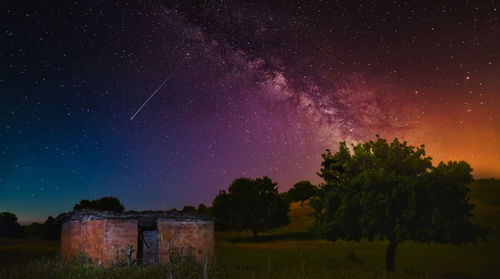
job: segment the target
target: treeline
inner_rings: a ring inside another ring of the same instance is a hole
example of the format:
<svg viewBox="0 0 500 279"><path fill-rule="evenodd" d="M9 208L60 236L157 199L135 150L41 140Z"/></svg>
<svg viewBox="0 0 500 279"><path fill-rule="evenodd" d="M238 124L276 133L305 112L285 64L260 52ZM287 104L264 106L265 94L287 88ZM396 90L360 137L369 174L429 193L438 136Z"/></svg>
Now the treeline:
<svg viewBox="0 0 500 279"><path fill-rule="evenodd" d="M34 237L47 240L59 240L61 232L61 225L55 222L55 217L49 216L45 222L41 223L36 222L26 226L22 226L18 223L18 219L16 215L12 213L8 212L0 212L0 238L19 238Z"/></svg>
<svg viewBox="0 0 500 279"><path fill-rule="evenodd" d="M0 212L0 238L37 238L45 240L60 240L61 234L61 225L56 221L57 217L49 216L43 223L37 222L23 226L18 223L18 218L14 213L8 212ZM123 212L125 208L119 199L111 196L108 196L93 200L89 200L85 199L74 205L73 210L101 210L108 211ZM197 208L188 205L183 207L182 211L196 213L206 215L210 215L210 208L203 204L200 204Z"/></svg>
<svg viewBox="0 0 500 279"><path fill-rule="evenodd" d="M61 236L61 225L56 221L57 217L49 216L44 223L35 222L29 225L22 226L18 223L18 219L15 214L8 212L0 212L0 238L26 238L30 237L43 239L46 240L59 240ZM104 197L94 200L82 200L78 203L74 205L73 210L91 209L95 210L124 211L124 205L115 197L107 196L109 197Z"/></svg>
<svg viewBox="0 0 500 279"><path fill-rule="evenodd" d="M32 237L47 240L59 240L61 235L61 224L57 223L55 218L50 216L43 222L35 222L29 225L21 226L16 215L10 212L0 212L0 238L25 238ZM256 236L259 231L263 231L283 225L289 224L286 214L288 211L288 204L293 201L302 203L311 197L316 193L317 187L313 185L308 181L300 181L291 188L288 192L278 193L276 188L275 196L280 198L283 202L282 206L281 222L271 219L260 220L260 225L256 228L251 228L241 225L237 226L229 225L227 218L220 218L216 219L216 230L228 230L236 228L239 230L251 229ZM241 215L241 218L256 219L256 215L239 212L238 208L245 208L250 209L256 206L274 213L276 219L276 209L272 207L267 206L268 200L263 199L261 195L247 191L246 193L241 193L246 196L245 200L235 201L234 208L224 208L228 204L221 206L219 203L217 207L219 217L222 217L219 213L228 210L233 210L235 214ZM84 209L122 212L126 209L118 198L110 196L106 196L95 200L89 200L85 199L74 205L73 210L84 210ZM214 207L201 203L196 207L191 205L187 205L182 208L181 212L193 213L210 216L215 216L214 211ZM255 182L264 181L269 182L272 188L277 185L267 178L253 180L248 178L242 178L235 180L238 182L248 182L249 190L256 187ZM251 220L244 220L244 223L252 223ZM239 186L233 186L235 189Z"/></svg>

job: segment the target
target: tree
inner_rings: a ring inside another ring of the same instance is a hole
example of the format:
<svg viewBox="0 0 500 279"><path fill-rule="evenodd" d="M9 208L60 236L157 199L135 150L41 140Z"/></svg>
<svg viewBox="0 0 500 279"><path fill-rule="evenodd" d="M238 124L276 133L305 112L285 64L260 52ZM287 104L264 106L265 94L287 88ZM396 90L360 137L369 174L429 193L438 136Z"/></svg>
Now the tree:
<svg viewBox="0 0 500 279"><path fill-rule="evenodd" d="M197 210L196 210L198 214L207 215L209 214L208 209L205 204L201 203L198 206Z"/></svg>
<svg viewBox="0 0 500 279"><path fill-rule="evenodd" d="M124 207L118 198L110 196L106 196L96 200L82 200L77 204L74 206L73 210L84 210L82 209L98 210L115 211L120 212L124 211Z"/></svg>
<svg viewBox="0 0 500 279"><path fill-rule="evenodd" d="M287 194L287 198L291 201L297 202L301 201L301 205L303 205L304 201L305 201L311 198L311 197L315 195L317 189L311 182L307 181L304 180L297 183L290 189L288 190Z"/></svg>
<svg viewBox="0 0 500 279"><path fill-rule="evenodd" d="M61 232L61 224L57 222L55 217L49 216L43 224L35 222L27 226L23 227L24 235L31 237L37 237L41 239L50 240L60 240Z"/></svg>
<svg viewBox="0 0 500 279"><path fill-rule="evenodd" d="M25 236L32 237L41 237L42 232L43 228L43 224L36 222L34 222L29 225L23 227L23 232Z"/></svg>
<svg viewBox="0 0 500 279"><path fill-rule="evenodd" d="M61 234L61 224L57 222L55 218L51 216L50 215L42 226L42 229L41 236L43 239L52 240L60 240Z"/></svg>
<svg viewBox="0 0 500 279"><path fill-rule="evenodd" d="M196 208L195 207L190 205L187 205L183 207L182 212L189 212L194 213L196 212Z"/></svg>
<svg viewBox="0 0 500 279"><path fill-rule="evenodd" d="M258 238L258 233L267 230L280 227L288 224L289 220L288 215L289 207L288 203L281 198L278 192L277 184L267 177L253 179L247 178L239 178L233 181L229 187L227 192L224 190L220 191L213 202L213 213L216 218L222 222L218 228L222 230L239 231L249 230L252 231L254 238Z"/></svg>
<svg viewBox="0 0 500 279"><path fill-rule="evenodd" d="M326 181L319 189L317 197L310 202L316 218L313 230L332 241L341 239L358 241L364 237L371 241L376 238L390 241L386 252L386 271L395 271L395 254L398 244L406 240L411 240L426 243L430 242L460 244L474 242L478 237L485 238L486 231L471 223L470 219L473 206L467 197L469 190L467 186L473 180L470 167L465 161L457 162L441 163L436 167L432 167L431 158L425 156L424 146L416 147L402 143L396 138L391 144L377 136L377 140L362 144L352 145L352 155L344 141L340 145L339 151L333 155L329 149L323 156L322 167L318 175Z"/></svg>
<svg viewBox="0 0 500 279"><path fill-rule="evenodd" d="M17 217L15 214L8 212L0 212L0 238L19 237L22 235L22 231L20 226L17 221Z"/></svg>

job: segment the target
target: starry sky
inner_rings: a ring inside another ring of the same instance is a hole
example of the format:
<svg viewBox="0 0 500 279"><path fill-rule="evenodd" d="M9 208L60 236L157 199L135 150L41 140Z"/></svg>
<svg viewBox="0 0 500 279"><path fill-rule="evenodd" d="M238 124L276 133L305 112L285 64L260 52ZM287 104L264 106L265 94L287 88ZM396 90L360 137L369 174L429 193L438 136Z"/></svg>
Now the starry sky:
<svg viewBox="0 0 500 279"><path fill-rule="evenodd" d="M328 148L336 150L339 141L354 143L373 139L377 133L386 138L398 137L416 145L423 144L434 161L465 160L473 166L475 177L500 177L500 46L499 2L493 0L475 1L191 1L0 1L0 211L14 212L24 224L69 210L79 200L111 195L119 197L127 209L166 209L211 202L220 189L224 189L236 178L270 176L283 192L299 180L307 179L317 183L322 153ZM173 75L132 120L132 116L169 75Z"/></svg>

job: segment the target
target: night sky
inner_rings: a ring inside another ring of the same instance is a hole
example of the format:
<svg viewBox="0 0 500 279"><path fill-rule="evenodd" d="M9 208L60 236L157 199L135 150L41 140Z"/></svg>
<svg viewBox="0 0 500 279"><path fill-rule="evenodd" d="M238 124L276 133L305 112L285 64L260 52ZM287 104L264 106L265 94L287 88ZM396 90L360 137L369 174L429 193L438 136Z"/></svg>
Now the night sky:
<svg viewBox="0 0 500 279"><path fill-rule="evenodd" d="M319 183L320 155L327 147L336 151L339 141L354 143L371 139L377 134L387 138L399 137L413 144L424 144L435 164L442 160L465 160L473 166L475 178L500 176L500 44L499 3L495 1L292 1L270 2L210 1L201 4L184 1L0 1L0 211L14 212L23 223L68 211L80 200L110 195L118 197L128 210L165 209L211 202L220 189L226 188L235 178L268 176L277 181L282 192L303 178ZM170 79L131 121L132 116L170 74Z"/></svg>

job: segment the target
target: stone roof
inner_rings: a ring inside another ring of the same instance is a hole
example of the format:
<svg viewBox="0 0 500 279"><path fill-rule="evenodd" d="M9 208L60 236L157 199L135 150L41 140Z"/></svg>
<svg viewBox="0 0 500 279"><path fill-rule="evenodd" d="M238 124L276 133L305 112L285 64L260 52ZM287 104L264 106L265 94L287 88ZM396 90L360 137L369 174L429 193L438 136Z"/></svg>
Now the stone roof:
<svg viewBox="0 0 500 279"><path fill-rule="evenodd" d="M56 221L60 223L64 223L71 220L79 220L81 221L107 219L130 219L137 220L140 222L148 222L155 221L158 219L171 219L177 221L213 221L212 217L195 213L178 211L177 210L163 211L130 211L118 212L110 211L88 210L79 210L61 214L57 217Z"/></svg>

